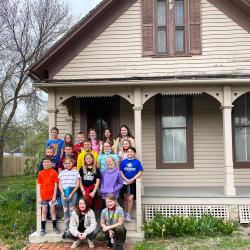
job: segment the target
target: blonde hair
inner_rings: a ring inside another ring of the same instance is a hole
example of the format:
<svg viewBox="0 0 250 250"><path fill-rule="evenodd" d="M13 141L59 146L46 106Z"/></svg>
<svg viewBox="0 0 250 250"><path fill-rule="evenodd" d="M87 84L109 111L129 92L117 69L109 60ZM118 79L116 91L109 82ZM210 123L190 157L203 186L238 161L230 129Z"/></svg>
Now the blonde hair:
<svg viewBox="0 0 250 250"><path fill-rule="evenodd" d="M84 175L85 174L87 174L87 166L85 162L85 158L88 156L90 156L92 159L92 169L94 174L96 174L97 171L96 168L95 160L93 154L89 152L87 152L84 157L84 160L82 166Z"/></svg>

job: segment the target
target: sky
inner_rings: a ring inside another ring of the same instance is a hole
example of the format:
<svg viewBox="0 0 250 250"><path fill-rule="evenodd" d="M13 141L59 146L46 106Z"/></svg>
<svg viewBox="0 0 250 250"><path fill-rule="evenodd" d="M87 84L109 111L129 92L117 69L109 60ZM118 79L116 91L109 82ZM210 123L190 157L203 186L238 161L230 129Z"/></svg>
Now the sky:
<svg viewBox="0 0 250 250"><path fill-rule="evenodd" d="M76 16L77 17L83 17L98 4L102 1L100 0L66 0L66 1L69 5L71 9L72 15Z"/></svg>

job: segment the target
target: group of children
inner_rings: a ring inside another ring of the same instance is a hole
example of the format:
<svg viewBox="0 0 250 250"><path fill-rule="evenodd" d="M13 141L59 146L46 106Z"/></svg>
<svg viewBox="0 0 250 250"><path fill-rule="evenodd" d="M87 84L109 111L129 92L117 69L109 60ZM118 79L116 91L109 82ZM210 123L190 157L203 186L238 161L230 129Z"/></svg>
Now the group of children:
<svg viewBox="0 0 250 250"><path fill-rule="evenodd" d="M141 177L143 169L140 161L135 157L136 151L134 144L134 139L129 129L126 125L121 125L119 135L115 140L112 136L111 130L107 128L103 131L103 141L98 140L96 129L90 129L86 139L83 132L79 132L77 136L77 144L74 144L72 135L66 134L63 141L58 138L59 130L55 127L51 129L51 138L46 145L46 155L39 166L38 183L39 192L38 199L42 207L41 236L45 235L46 219L48 206L50 210L53 226L54 233L60 233L56 224L56 206L61 199L64 214L65 231L62 238L72 238L74 241L71 247L73 250L78 246L80 242L86 239L90 248L94 247L93 239L102 240L108 240L108 247L112 247L114 238L118 249L123 249L123 244L126 238L126 230L124 226L124 220L131 221L131 214L133 206L133 201L136 196L136 179ZM97 231L96 217L94 211L100 205L102 206L101 219L100 221L101 231ZM120 195L124 197L124 210L119 205L117 201Z"/></svg>

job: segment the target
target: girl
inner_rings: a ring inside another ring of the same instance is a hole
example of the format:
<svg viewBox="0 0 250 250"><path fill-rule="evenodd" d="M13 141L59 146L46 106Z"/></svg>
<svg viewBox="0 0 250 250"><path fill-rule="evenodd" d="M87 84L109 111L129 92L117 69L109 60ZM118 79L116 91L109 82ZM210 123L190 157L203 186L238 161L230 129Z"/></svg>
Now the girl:
<svg viewBox="0 0 250 250"><path fill-rule="evenodd" d="M132 146L131 141L127 139L124 139L122 143L122 150L120 151L118 156L119 156L120 161L121 161L127 158L127 149Z"/></svg>
<svg viewBox="0 0 250 250"><path fill-rule="evenodd" d="M121 187L122 189L123 184L123 180L120 174L120 172L117 168L115 164L114 158L112 156L108 156L106 159L106 161L107 169L102 173L101 184L102 204L103 209L105 206L105 199L107 194L112 193L114 194L116 198L118 198Z"/></svg>
<svg viewBox="0 0 250 250"><path fill-rule="evenodd" d="M136 159L135 160L135 155L136 151L134 147L129 147L127 151L127 159L123 160L120 165L120 167L121 175L125 183L125 184L122 189L122 193L124 193L124 209L126 213L125 221L131 221L131 213L133 206L133 201L136 196L136 179L140 178L142 174L143 168L140 161Z"/></svg>
<svg viewBox="0 0 250 250"><path fill-rule="evenodd" d="M131 133L127 125L122 125L120 128L120 133L117 138L116 141L116 149L119 156L119 153L122 149L122 143L124 139L128 139L131 143L131 147L132 145L134 148L135 143L134 142L134 138Z"/></svg>
<svg viewBox="0 0 250 250"><path fill-rule="evenodd" d="M84 157L84 163L82 167L80 168L79 172L81 177L80 186L81 191L83 196L86 197L91 208L93 208L95 203L96 192L99 187L100 183L100 171L95 165L94 161L94 157L91 153L87 153Z"/></svg>
<svg viewBox="0 0 250 250"><path fill-rule="evenodd" d="M89 131L89 137L91 141L92 145L92 149L99 154L100 150L99 140L97 138L97 134L96 130L91 128Z"/></svg>
<svg viewBox="0 0 250 250"><path fill-rule="evenodd" d="M93 241L91 241L95 239L97 232L97 224L94 212L93 211L90 207L86 198L85 197L81 197L78 201L77 203L76 210L73 211L70 218L69 230L68 230L64 233L62 237L63 239L68 238L72 238L74 241L71 247L71 249L75 249L84 239L86 239L90 248L94 248L95 247Z"/></svg>
<svg viewBox="0 0 250 250"><path fill-rule="evenodd" d="M65 157L64 162L64 167L65 169L60 172L59 175L59 187L61 194L62 203L64 211L64 217L65 229L67 230L69 227L70 214L74 209L76 204L77 198L77 189L79 188L80 178L81 178L78 171L73 168L74 162L73 158Z"/></svg>
<svg viewBox="0 0 250 250"><path fill-rule="evenodd" d="M64 137L64 143L65 145L69 145L73 147L73 136L70 134L66 134Z"/></svg>
<svg viewBox="0 0 250 250"><path fill-rule="evenodd" d="M110 142L107 141L103 143L103 153L98 156L98 160L97 165L100 169L101 171L101 173L105 171L107 167L106 166L106 159L108 156L112 156L114 159L117 166L118 166L119 160L118 155L112 152L112 150Z"/></svg>
<svg viewBox="0 0 250 250"><path fill-rule="evenodd" d="M114 194L107 194L106 199L106 208L102 210L101 217L101 222L100 222L102 229L97 235L96 239L100 241L108 240L108 247L111 248L113 247L114 239L116 242L116 249L124 249L123 245L126 239L126 229L124 226L124 213L122 208L118 205L116 197Z"/></svg>
<svg viewBox="0 0 250 250"><path fill-rule="evenodd" d="M42 208L42 214L41 227L40 236L44 236L45 234L46 218L47 217L48 205L50 208L50 213L52 217L53 228L54 232L58 233L59 235L60 231L57 229L56 224L56 210L55 205L57 204L56 201L57 194L58 180L58 175L57 171L53 169L51 158L47 156L47 157L42 160L43 168L39 173L37 182L38 184L38 202L41 204Z"/></svg>
<svg viewBox="0 0 250 250"><path fill-rule="evenodd" d="M105 130L104 128L103 135L103 140L100 145L100 152L103 153L103 145L105 142L109 142L112 148L112 150L115 154L116 153L115 140L112 136L112 132L110 128L106 128Z"/></svg>

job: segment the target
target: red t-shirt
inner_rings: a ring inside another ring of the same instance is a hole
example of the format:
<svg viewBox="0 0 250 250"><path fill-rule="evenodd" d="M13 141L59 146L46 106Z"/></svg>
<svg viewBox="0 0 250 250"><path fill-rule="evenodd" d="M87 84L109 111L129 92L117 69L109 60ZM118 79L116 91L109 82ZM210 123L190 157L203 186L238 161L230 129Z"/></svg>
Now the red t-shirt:
<svg viewBox="0 0 250 250"><path fill-rule="evenodd" d="M83 148L83 143L81 144L74 144L73 147L73 152L75 156L75 157L77 161L78 154L80 153L80 149Z"/></svg>
<svg viewBox="0 0 250 250"><path fill-rule="evenodd" d="M43 170L39 172L38 179L38 184L40 184L40 195L42 200L50 200L52 199L54 194L55 184L56 183L58 182L58 175L57 171L52 168L48 169L43 169Z"/></svg>

